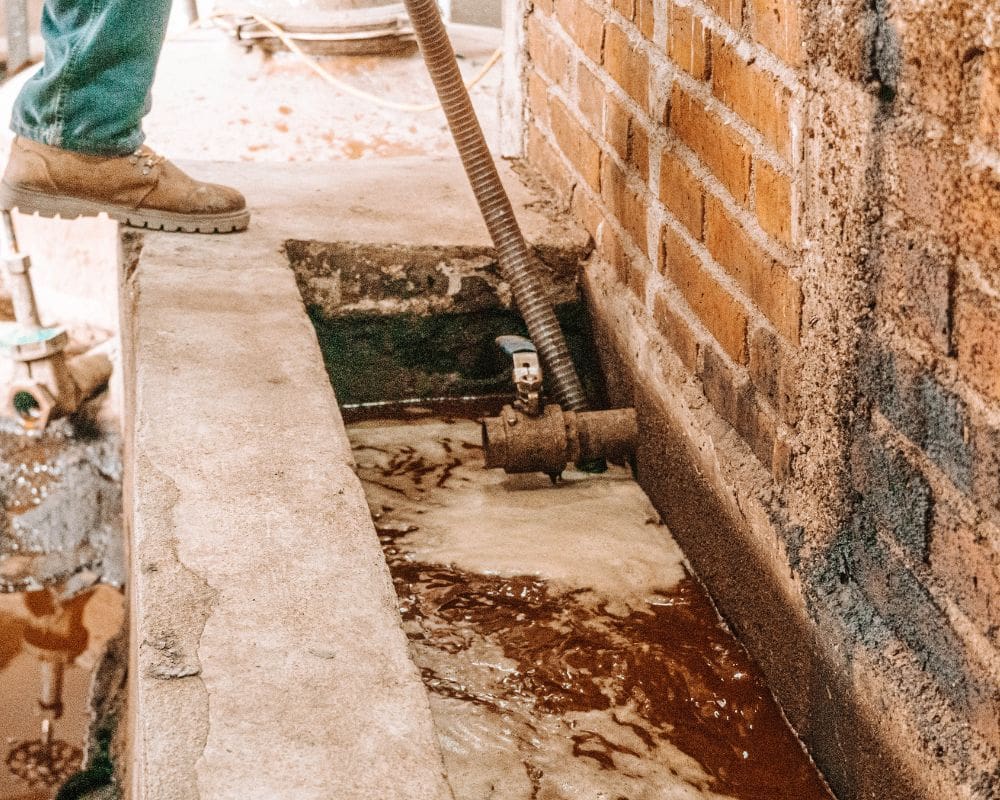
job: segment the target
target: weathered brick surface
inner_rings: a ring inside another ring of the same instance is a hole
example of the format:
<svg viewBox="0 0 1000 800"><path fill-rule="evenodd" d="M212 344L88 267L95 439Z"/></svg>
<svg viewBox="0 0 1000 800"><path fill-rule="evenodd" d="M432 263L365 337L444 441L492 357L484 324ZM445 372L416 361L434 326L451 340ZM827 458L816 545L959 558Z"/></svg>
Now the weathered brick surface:
<svg viewBox="0 0 1000 800"><path fill-rule="evenodd" d="M857 518L863 529L878 532L895 540L911 559L923 563L928 558L933 502L930 486L919 470L908 462L902 453L894 449L892 445L873 436L868 436L854 441L851 456L854 485L861 497Z"/></svg>
<svg viewBox="0 0 1000 800"><path fill-rule="evenodd" d="M801 30L799 20L799 0L750 0L749 6L752 10L751 25L751 34L753 38L780 58L785 63L796 67L802 65L803 55L801 44Z"/></svg>
<svg viewBox="0 0 1000 800"><path fill-rule="evenodd" d="M980 74L978 76L978 130L984 142L988 143L992 142L995 147L1000 147L1000 52L994 50L984 56Z"/></svg>
<svg viewBox="0 0 1000 800"><path fill-rule="evenodd" d="M772 324L792 343L798 343L801 306L801 291L784 266L769 255L751 239L739 222L728 212L718 200L713 197L707 200L705 216L705 240L709 251L743 289Z"/></svg>
<svg viewBox="0 0 1000 800"><path fill-rule="evenodd" d="M700 79L708 78L711 60L710 36L701 19L694 12L690 6L683 6L671 1L669 5L668 40L668 54L675 63L694 77Z"/></svg>
<svg viewBox="0 0 1000 800"><path fill-rule="evenodd" d="M791 91L778 79L739 55L736 49L719 36L712 36L712 86L715 96L745 120L762 135L765 141L787 160L791 158Z"/></svg>
<svg viewBox="0 0 1000 800"><path fill-rule="evenodd" d="M654 315L657 326L687 369L694 371L697 366L698 343L695 335L688 324L663 294L657 294L654 300Z"/></svg>
<svg viewBox="0 0 1000 800"><path fill-rule="evenodd" d="M727 354L737 363L745 364L747 360L747 316L737 300L719 284L718 280L709 273L681 237L669 228L663 228L661 235L660 255L662 271L678 288L691 308Z"/></svg>
<svg viewBox="0 0 1000 800"><path fill-rule="evenodd" d="M908 355L874 341L864 356L863 378L869 395L877 408L904 435L925 452L929 459L961 490L971 489L973 465L973 448L967 436L967 405L960 396L945 386L932 372Z"/></svg>
<svg viewBox="0 0 1000 800"><path fill-rule="evenodd" d="M661 201L672 215L684 225L694 238L701 239L703 230L705 188L702 183L684 162L676 150L671 148L663 150L660 157L659 197Z"/></svg>
<svg viewBox="0 0 1000 800"><path fill-rule="evenodd" d="M931 13L917 0L869 4L843 0L536 0L527 19L529 124L528 155L595 238L598 257L613 267L614 287L594 302L598 320L612 295L630 303L628 314L652 337L667 376L686 371L656 414L649 411L650 359L608 367L623 372L655 422L650 441L686 442L694 418L670 419L680 405L667 401L692 389L713 422L700 431L716 448L690 454L701 470L724 464L712 501L748 503L739 547L783 554L772 579L817 628L809 645L822 663L798 695L799 660L775 664L770 676L843 800L926 800L946 796L988 800L1000 795L1000 728L995 665L1000 663L1000 273L1000 41L989 0L945 0ZM691 537L692 562L743 632L760 629L726 563L719 563ZM875 720L820 713L832 686L859 709L900 708ZM667 518L689 519L662 488L672 480L645 468L642 478ZM774 643L752 637L756 657L771 664ZM863 736L844 751L844 726Z"/></svg>
<svg viewBox="0 0 1000 800"><path fill-rule="evenodd" d="M758 322L748 334L749 356L749 375L756 389L764 396L786 424L795 426L799 420L797 375L795 369L795 357L788 345L766 323Z"/></svg>
<svg viewBox="0 0 1000 800"><path fill-rule="evenodd" d="M883 313L889 315L907 332L927 343L943 356L951 350L953 303L952 289L955 278L957 254L953 247L937 238L936 234L916 225L908 225L906 230L895 229L888 231L882 242L885 265L881 271L877 286L876 302Z"/></svg>
<svg viewBox="0 0 1000 800"><path fill-rule="evenodd" d="M965 285L957 298L955 316L955 335L960 368L972 386L994 401L1000 401L1000 297L991 296L971 285Z"/></svg>
<svg viewBox="0 0 1000 800"><path fill-rule="evenodd" d="M730 194L740 203L746 203L749 195L751 155L749 146L745 139L715 113L707 109L695 98L675 84L670 101L670 126L682 142L695 152Z"/></svg>
<svg viewBox="0 0 1000 800"><path fill-rule="evenodd" d="M772 414L761 406L756 392L744 375L730 368L723 357L712 346L703 349L702 365L699 375L704 385L706 396L721 416L738 431L757 457L770 471L774 455L777 427Z"/></svg>

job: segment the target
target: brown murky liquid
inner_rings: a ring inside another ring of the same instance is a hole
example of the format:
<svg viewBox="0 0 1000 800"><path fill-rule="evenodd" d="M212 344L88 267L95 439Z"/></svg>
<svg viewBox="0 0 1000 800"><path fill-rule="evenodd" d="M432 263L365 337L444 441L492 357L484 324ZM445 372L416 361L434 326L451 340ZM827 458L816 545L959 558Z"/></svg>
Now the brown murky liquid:
<svg viewBox="0 0 1000 800"><path fill-rule="evenodd" d="M383 505L376 521L414 657L431 694L436 723L442 728L442 717L463 706L485 724L455 725L441 737L447 758L453 732L495 727L487 736L508 744L523 766L526 783L520 793L500 788L496 781L485 787L471 782L467 791L448 772L457 798L471 800L484 796L579 800L726 796L746 800L829 800L833 798L779 710L755 666L721 620L703 589L689 575L671 590L650 596L644 607L623 612L586 590L572 591L532 576L503 577L420 561L407 541L418 526L393 523L393 507ZM471 444L443 441L447 455L439 465L406 448L387 454L380 470L360 469L366 484L414 499L424 487L445 488ZM621 775L620 783L605 783L612 772ZM567 771L566 759L586 762ZM406 476L415 492L399 483ZM589 770L594 779L578 777Z"/></svg>
<svg viewBox="0 0 1000 800"><path fill-rule="evenodd" d="M119 630L123 621L123 599L120 591L100 585L63 602L52 589L14 594L0 594L0 729L0 800L53 797L63 781L81 767L84 743L90 719L87 705L90 677L109 639ZM44 741L43 724L49 726L49 742Z"/></svg>

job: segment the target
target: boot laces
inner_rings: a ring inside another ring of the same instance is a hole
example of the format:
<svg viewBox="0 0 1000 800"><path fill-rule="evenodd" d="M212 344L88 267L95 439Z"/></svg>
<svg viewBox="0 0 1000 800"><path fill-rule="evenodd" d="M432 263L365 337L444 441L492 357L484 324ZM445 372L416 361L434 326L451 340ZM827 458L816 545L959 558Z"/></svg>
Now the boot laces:
<svg viewBox="0 0 1000 800"><path fill-rule="evenodd" d="M130 163L140 169L143 175L148 175L155 166L165 161L165 157L158 154L149 147L143 146L136 150L129 158Z"/></svg>

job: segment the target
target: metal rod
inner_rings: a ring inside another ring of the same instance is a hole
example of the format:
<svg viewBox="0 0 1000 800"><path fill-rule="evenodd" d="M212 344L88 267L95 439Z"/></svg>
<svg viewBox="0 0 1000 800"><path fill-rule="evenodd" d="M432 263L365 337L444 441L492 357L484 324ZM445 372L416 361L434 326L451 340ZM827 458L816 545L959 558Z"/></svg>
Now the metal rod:
<svg viewBox="0 0 1000 800"><path fill-rule="evenodd" d="M30 30L28 20L27 0L6 0L5 5L6 26L8 43L7 54L7 76L13 75L30 62Z"/></svg>
<svg viewBox="0 0 1000 800"><path fill-rule="evenodd" d="M2 259L6 283L11 296L16 321L25 329L36 329L42 327L36 300L29 274L30 268L30 259L20 252L10 210L2 210L2 223L0 223L0 236L3 248Z"/></svg>

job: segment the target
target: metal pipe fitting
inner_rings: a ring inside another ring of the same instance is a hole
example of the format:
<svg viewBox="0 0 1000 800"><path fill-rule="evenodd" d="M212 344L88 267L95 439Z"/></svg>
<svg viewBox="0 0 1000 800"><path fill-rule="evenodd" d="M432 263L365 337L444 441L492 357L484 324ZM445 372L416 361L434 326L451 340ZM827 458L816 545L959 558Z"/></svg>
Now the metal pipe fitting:
<svg viewBox="0 0 1000 800"><path fill-rule="evenodd" d="M76 413L85 402L100 393L108 385L113 368L110 356L98 348L68 360L62 351L34 360L19 362L17 373L7 392L5 406L7 414L17 419L24 428L30 430L43 430L54 420Z"/></svg>
<svg viewBox="0 0 1000 800"><path fill-rule="evenodd" d="M623 463L634 454L638 435L637 416L634 408L586 412L564 411L559 405L547 405L540 416L530 416L508 405L504 407L499 417L483 419L482 438L487 468L501 468L510 474L542 472L556 478L571 463L594 461L600 459Z"/></svg>
<svg viewBox="0 0 1000 800"><path fill-rule="evenodd" d="M4 408L28 430L44 430L52 420L75 413L85 401L99 393L108 383L112 370L112 359L102 346L72 359L66 359L65 349L68 344L68 336L62 328L42 326L30 277L31 258L19 251L10 211L4 210L0 216L0 237L4 246L3 264L18 326L0 342L8 351L15 364L12 383L7 391Z"/></svg>
<svg viewBox="0 0 1000 800"><path fill-rule="evenodd" d="M470 183L497 251L503 277L510 284L516 305L539 352L556 400L565 408L576 411L587 409L587 401L549 297L515 216L511 202L502 183L461 75L452 46L435 0L405 0L406 7Z"/></svg>

